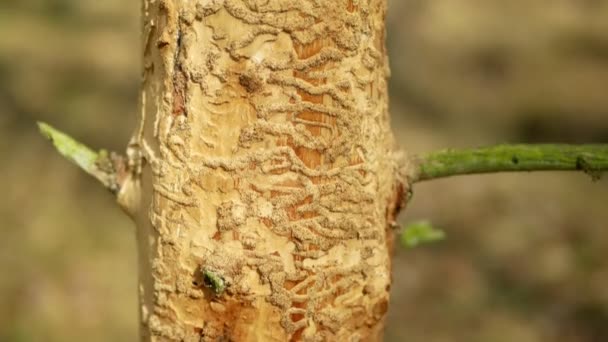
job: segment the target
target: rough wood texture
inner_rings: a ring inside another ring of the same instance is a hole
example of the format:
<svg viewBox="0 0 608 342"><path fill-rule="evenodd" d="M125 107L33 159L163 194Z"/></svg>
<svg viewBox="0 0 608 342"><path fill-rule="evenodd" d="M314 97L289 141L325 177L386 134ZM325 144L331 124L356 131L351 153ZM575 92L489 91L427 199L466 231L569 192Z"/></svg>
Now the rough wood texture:
<svg viewBox="0 0 608 342"><path fill-rule="evenodd" d="M404 189L398 176L388 113L386 79L388 72L384 42L385 0L199 0L144 0L144 66L140 124L131 144L131 154L141 153L144 161L141 179L137 176L125 187L138 225L142 338L149 341L380 341L389 298L391 229ZM225 289L216 287L206 274L225 284Z"/></svg>

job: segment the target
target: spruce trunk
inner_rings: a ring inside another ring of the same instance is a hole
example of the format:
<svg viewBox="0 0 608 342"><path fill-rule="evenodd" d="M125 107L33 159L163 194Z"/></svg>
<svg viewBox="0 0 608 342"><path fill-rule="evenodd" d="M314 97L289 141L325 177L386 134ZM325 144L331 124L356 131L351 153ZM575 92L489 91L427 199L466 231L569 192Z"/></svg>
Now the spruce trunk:
<svg viewBox="0 0 608 342"><path fill-rule="evenodd" d="M129 149L131 161L140 160L133 175L122 188L118 198L137 221L140 265L141 339L150 341L380 341L389 299L392 229L405 189L399 176L387 106L387 62L385 44L385 0L163 0L143 0L143 71L139 123Z"/></svg>

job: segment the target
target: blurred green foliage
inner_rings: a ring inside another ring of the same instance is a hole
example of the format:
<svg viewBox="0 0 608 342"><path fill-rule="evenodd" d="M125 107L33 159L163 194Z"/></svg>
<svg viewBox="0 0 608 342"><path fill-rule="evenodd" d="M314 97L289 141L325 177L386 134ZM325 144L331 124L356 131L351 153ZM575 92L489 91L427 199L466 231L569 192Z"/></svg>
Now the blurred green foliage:
<svg viewBox="0 0 608 342"><path fill-rule="evenodd" d="M424 220L425 221L419 221L412 223L410 223L404 228L400 238L402 246L409 248L413 248L423 244L431 243L439 241L445 239L445 232L435 227L428 221Z"/></svg>
<svg viewBox="0 0 608 342"><path fill-rule="evenodd" d="M37 132L35 120L46 121L93 147L123 150L134 126L139 79L139 1L110 0L9 0L0 2L0 183L3 193L0 204L0 341L136 341L138 323L135 240L131 223L114 204L112 197L96 181L59 157ZM387 341L437 342L466 341L571 342L608 341L608 180L593 183L582 174L544 174L461 177L416 185L416 196L400 220L408 222L429 218L451 236L431 249L396 250ZM388 44L392 69L391 83L393 126L401 145L414 152L512 142L608 142L608 1L476 0L456 1L424 0L389 1Z"/></svg>

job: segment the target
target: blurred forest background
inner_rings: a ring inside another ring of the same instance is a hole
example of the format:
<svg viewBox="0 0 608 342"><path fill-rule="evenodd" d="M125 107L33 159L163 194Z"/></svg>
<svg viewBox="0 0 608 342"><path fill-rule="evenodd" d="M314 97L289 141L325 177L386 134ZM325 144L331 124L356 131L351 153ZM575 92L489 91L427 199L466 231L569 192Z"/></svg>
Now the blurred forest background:
<svg viewBox="0 0 608 342"><path fill-rule="evenodd" d="M0 341L136 341L137 330L135 230L128 218L114 205L112 197L92 179L59 157L36 131L35 120L45 120L93 146L123 151L134 125L140 64L139 33L139 1L105 0L3 0L0 5L0 191ZM608 341L608 179L594 183L581 173L536 173L452 178L416 186L414 200L400 220L404 223L427 218L449 233L446 241L413 250L397 249L392 300L386 340L416 342L480 341L557 342ZM511 142L608 142L608 0L391 0L388 17L388 43L392 65L391 92L394 130L402 146L413 152Z"/></svg>

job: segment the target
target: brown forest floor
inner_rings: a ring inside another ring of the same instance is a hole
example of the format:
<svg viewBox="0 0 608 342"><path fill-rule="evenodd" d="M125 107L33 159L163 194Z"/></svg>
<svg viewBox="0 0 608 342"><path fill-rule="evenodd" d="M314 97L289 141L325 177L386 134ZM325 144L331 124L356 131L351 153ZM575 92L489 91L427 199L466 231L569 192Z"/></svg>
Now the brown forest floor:
<svg viewBox="0 0 608 342"><path fill-rule="evenodd" d="M122 150L134 124L139 70L138 1L14 0L0 3L0 186L5 195L0 202L0 341L134 341L136 334L136 261L133 227L104 190L74 167L59 158L37 134L34 120L45 120L94 145ZM595 184L581 174L498 175L449 179L418 185L413 201L401 221L429 219L449 233L449 240L415 250L397 250L393 291L387 341L427 342L476 341L561 342L608 341L608 177ZM454 1L424 0L390 1L388 37L392 69L391 88L394 129L402 145L414 152L508 142L608 142L608 1L479 0Z"/></svg>

